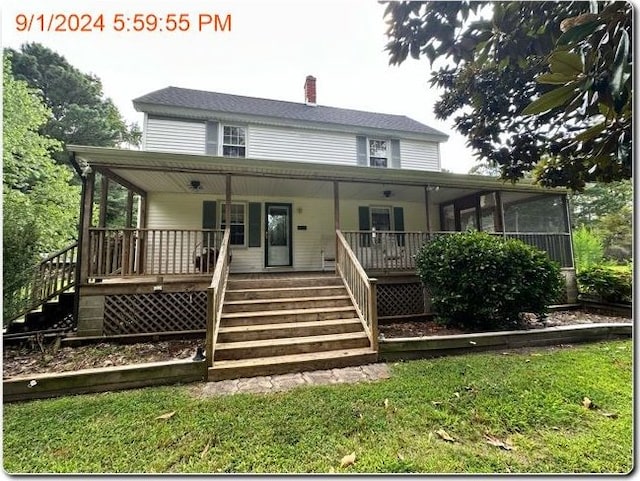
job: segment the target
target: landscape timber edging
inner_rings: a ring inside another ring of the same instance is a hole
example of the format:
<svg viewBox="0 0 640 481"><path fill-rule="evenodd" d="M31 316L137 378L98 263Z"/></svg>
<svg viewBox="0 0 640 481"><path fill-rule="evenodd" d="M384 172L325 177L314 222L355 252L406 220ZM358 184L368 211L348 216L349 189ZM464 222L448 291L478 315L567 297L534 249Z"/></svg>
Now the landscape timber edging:
<svg viewBox="0 0 640 481"><path fill-rule="evenodd" d="M492 350L540 346L554 344L563 344L585 342L618 338L623 337L631 337L633 328L632 323L593 323L589 324L551 327L532 330L524 330L436 336L380 339L379 344L379 359L385 361L425 358L464 353Z"/></svg>
<svg viewBox="0 0 640 481"><path fill-rule="evenodd" d="M34 399L47 398L76 394L119 390L178 383L183 383L206 380L206 361L178 360L101 368L88 369L56 373L38 374L7 379L3 381L3 402L9 402Z"/></svg>

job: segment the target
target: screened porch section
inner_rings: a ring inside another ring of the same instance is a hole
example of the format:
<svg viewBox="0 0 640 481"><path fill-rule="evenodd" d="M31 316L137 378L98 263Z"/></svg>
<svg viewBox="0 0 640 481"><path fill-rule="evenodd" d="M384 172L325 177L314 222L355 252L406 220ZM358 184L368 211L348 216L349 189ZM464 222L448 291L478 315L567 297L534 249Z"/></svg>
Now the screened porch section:
<svg viewBox="0 0 640 481"><path fill-rule="evenodd" d="M440 203L440 229L429 232L392 231L388 228L389 222L382 220L376 221L372 215L372 229L353 231L342 231L345 239L363 267L371 271L414 271L416 267L415 256L422 246L438 236L447 235L455 235L461 232L477 230L508 239L517 239L544 251L563 268L573 268L573 256L566 201L566 197L559 195L535 195L512 192L485 192L471 195Z"/></svg>

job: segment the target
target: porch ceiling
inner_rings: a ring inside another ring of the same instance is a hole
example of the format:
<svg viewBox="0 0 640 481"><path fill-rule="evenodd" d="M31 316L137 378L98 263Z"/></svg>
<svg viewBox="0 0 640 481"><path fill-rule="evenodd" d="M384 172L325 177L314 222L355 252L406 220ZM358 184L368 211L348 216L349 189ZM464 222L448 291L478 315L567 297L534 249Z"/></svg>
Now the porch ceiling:
<svg viewBox="0 0 640 481"><path fill-rule="evenodd" d="M224 174L232 174L232 192L238 194L263 194L277 192L281 195L304 195L308 197L325 197L333 195L332 181L340 181L340 198L367 198L371 192L377 196L389 189L397 200L424 200L424 186L439 186L431 194L433 201L441 202L482 190L493 190L542 193L551 192L524 180L514 185L495 178L471 175L401 169L375 169L351 166L254 159L235 159L202 155L182 154L80 146L68 146L76 163L81 166L112 173L139 190L147 192L190 192L190 180L200 180L203 192L224 192ZM566 192L556 188L555 193Z"/></svg>

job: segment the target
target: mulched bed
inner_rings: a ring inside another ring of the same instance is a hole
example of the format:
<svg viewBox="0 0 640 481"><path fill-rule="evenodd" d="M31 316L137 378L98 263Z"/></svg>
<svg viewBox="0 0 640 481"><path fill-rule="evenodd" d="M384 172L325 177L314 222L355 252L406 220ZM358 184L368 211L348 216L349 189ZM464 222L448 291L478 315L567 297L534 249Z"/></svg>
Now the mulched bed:
<svg viewBox="0 0 640 481"><path fill-rule="evenodd" d="M619 323L623 322L630 323L631 319L623 317L604 315L575 310L576 311L559 311L550 313L544 322L538 322L534 316L529 317L523 329L537 329L556 326L598 323ZM382 337L387 338L414 337L441 335L452 335L469 333L470 332L458 329L447 328L432 321L418 321L412 322L405 321L394 323L387 323L379 325L379 331Z"/></svg>
<svg viewBox="0 0 640 481"><path fill-rule="evenodd" d="M118 366L151 362L175 360L190 360L195 354L197 347L204 347L204 338L190 340L174 340L129 344L121 344L103 343L73 347L61 347L54 342L41 346L36 341L27 341L20 345L4 346L3 353L3 379L27 376L34 374L72 371L82 369ZM431 321L386 323L379 326L379 333L385 338L462 334L466 333L460 330L445 328ZM526 328L531 329L554 326L590 323L632 322L627 318L601 315L579 311L564 311L551 313L544 324L530 320Z"/></svg>

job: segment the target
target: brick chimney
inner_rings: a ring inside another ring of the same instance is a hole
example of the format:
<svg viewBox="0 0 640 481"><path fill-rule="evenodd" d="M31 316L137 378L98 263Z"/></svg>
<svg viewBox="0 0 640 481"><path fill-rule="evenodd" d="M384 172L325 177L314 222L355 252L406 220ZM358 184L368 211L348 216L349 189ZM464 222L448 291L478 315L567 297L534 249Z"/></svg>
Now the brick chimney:
<svg viewBox="0 0 640 481"><path fill-rule="evenodd" d="M316 106L316 78L310 75L309 74L306 78L304 86L305 96L305 103L308 105Z"/></svg>

